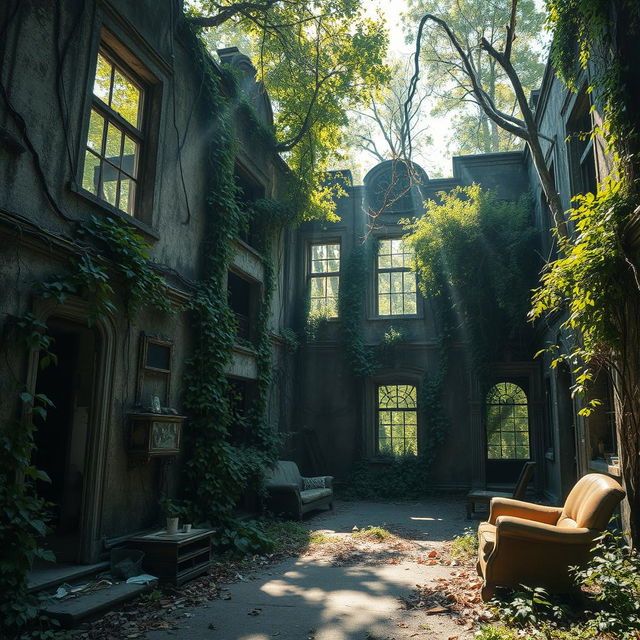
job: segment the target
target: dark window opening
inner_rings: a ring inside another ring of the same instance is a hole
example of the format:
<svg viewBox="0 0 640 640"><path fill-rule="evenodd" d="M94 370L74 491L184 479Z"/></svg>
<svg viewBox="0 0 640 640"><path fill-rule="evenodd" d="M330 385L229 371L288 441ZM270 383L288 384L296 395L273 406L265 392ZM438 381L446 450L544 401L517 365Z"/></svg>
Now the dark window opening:
<svg viewBox="0 0 640 640"><path fill-rule="evenodd" d="M259 284L251 282L243 278L232 272L229 272L227 288L229 305L235 315L236 323L236 334L238 339L248 342L253 342L255 335L255 328L257 317L259 298Z"/></svg>
<svg viewBox="0 0 640 640"><path fill-rule="evenodd" d="M593 193L597 192L597 176L593 141L592 134L593 127L589 97L584 91L578 98L572 114L567 125L567 139L572 191L574 195L580 194Z"/></svg>
<svg viewBox="0 0 640 640"><path fill-rule="evenodd" d="M265 193L264 186L251 177L250 175L239 168L236 168L235 178L236 188L236 198L240 207L244 209L250 209L252 204L256 201L265 197ZM249 216L244 226L239 233L239 238L248 245L255 248L259 248L260 244L260 240L257 228L255 222L251 216Z"/></svg>
<svg viewBox="0 0 640 640"><path fill-rule="evenodd" d="M165 339L150 336L142 332L140 338L140 350L137 397L136 401L138 405L158 412L158 403L160 411L169 407L173 347L173 343Z"/></svg>

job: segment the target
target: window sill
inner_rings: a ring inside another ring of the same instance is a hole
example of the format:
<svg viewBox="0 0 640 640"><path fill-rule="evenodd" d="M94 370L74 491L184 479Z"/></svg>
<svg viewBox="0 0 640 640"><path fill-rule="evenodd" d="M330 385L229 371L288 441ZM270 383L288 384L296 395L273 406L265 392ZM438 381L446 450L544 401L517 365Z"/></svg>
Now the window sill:
<svg viewBox="0 0 640 640"><path fill-rule="evenodd" d="M609 464L604 460L590 460L587 465L589 470L610 475L614 477L621 477L621 471L619 465L613 465Z"/></svg>
<svg viewBox="0 0 640 640"><path fill-rule="evenodd" d="M370 316L366 319L369 321L385 321L387 322L393 320L418 320L422 319L422 316L418 314L412 314L410 315L396 315L380 316L378 315L374 316Z"/></svg>
<svg viewBox="0 0 640 640"><path fill-rule="evenodd" d="M151 226L144 222L119 210L105 201L97 197L90 192L74 183L70 183L69 188L72 192L104 210L105 212L118 218L124 221L139 231L148 239L155 241L159 240L160 236Z"/></svg>

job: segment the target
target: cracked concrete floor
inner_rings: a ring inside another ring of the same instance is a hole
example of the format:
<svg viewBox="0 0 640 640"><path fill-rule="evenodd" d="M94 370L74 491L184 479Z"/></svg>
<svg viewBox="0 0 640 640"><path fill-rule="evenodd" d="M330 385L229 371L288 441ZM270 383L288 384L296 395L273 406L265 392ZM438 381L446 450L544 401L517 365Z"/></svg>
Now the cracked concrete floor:
<svg viewBox="0 0 640 640"><path fill-rule="evenodd" d="M429 615L422 609L404 610L397 598L409 596L416 584L430 584L439 578L448 577L460 568L417 562L415 553L409 553L394 564L376 562L375 551L362 557L355 556L344 564L313 552L298 558L292 558L254 573L243 581L228 585L228 599L216 600L197 608L185 611L176 630L148 632L145 637L149 640L185 639L194 640L404 640L409 638L443 640L468 638L473 635L447 614ZM431 500L393 503L337 502L334 512L320 512L305 520L305 526L332 535L349 536L354 526L380 525L391 530L421 554L442 550L444 542L461 533L467 525L462 500L443 497Z"/></svg>

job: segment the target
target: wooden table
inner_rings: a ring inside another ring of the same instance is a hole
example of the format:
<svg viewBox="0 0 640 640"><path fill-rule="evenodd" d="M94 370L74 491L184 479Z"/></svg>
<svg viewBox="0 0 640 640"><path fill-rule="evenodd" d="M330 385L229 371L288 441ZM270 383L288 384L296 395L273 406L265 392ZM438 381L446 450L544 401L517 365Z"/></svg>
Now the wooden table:
<svg viewBox="0 0 640 640"><path fill-rule="evenodd" d="M127 542L125 546L138 549L145 553L143 564L144 569L153 575L157 576L161 582L179 585L197 576L207 573L211 563L211 539L215 531L214 529L193 529L187 533L168 534L165 530L131 538Z"/></svg>

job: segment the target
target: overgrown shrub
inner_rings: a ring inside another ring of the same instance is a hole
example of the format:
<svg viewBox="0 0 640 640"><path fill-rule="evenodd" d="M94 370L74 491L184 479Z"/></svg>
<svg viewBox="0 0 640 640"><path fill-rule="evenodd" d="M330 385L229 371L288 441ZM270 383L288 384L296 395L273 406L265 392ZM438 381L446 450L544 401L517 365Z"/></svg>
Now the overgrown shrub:
<svg viewBox="0 0 640 640"><path fill-rule="evenodd" d="M637 638L640 634L640 557L637 552L628 546L620 534L607 531L603 535L595 548L595 553L586 567L575 572L576 580L591 591L591 597L601 605L588 622L588 626L596 631L612 633L619 638Z"/></svg>

